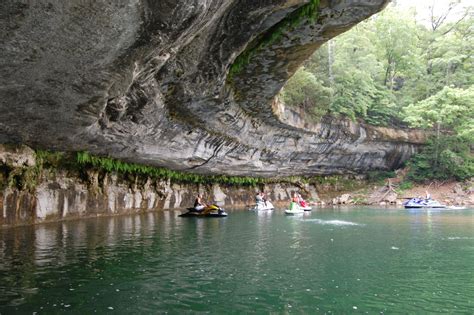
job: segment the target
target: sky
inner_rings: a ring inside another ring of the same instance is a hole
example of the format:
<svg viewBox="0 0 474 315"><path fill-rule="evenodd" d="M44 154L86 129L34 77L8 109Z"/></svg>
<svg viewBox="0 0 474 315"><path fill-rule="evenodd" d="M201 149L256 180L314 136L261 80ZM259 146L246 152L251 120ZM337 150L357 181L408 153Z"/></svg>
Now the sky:
<svg viewBox="0 0 474 315"><path fill-rule="evenodd" d="M417 14L417 21L424 24L429 25L431 11L430 7L434 5L434 11L436 16L439 16L440 13L444 12L448 9L450 1L451 3L454 0L395 0L397 6L405 9L409 9L411 7L415 7ZM469 6L469 5L474 6L474 0L461 0L459 5L450 13L447 20L456 20L456 18L460 16L463 11L463 8Z"/></svg>

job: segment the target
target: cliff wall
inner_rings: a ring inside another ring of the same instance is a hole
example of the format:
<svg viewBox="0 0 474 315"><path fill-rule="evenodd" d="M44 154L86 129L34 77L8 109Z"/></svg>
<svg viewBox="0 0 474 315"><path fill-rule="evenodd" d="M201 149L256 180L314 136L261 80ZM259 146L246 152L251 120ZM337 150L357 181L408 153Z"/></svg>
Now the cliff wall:
<svg viewBox="0 0 474 315"><path fill-rule="evenodd" d="M255 186L244 186L209 184L184 184L161 179L133 176L124 177L119 174L89 170L83 175L69 170L49 168L43 168L37 164L34 150L24 146L8 146L0 145L0 209L0 227L5 227L77 218L135 213L146 211L177 209L184 211L188 207L192 206L197 193L204 193L204 199L209 203L216 203L226 208L246 208L254 203L256 193L262 190L266 192L269 199L276 205L287 205L294 191L300 192L308 199L316 200L318 196L314 186L306 184L293 185L286 183L279 183Z"/></svg>
<svg viewBox="0 0 474 315"><path fill-rule="evenodd" d="M32 147L68 151L84 150L125 160L202 174L220 174L270 177L296 175L359 173L377 169L392 169L398 166L415 151L419 144L417 136L408 130L403 137L385 137L387 132L348 123L331 122L304 129L281 118L272 105L274 97L303 61L326 41L380 10L387 4L389 0L279 0L265 1L243 0L183 0L41 1L1 1L0 10L0 143L25 143ZM311 12L309 5L317 5L316 15Z"/></svg>

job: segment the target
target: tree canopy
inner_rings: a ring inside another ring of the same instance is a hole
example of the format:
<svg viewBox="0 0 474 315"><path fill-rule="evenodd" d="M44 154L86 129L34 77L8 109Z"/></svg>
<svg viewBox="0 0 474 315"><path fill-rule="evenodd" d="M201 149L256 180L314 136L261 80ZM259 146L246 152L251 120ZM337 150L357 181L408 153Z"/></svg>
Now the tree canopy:
<svg viewBox="0 0 474 315"><path fill-rule="evenodd" d="M391 125L413 127L426 129L433 137L425 148L423 163L430 172L429 178L436 178L438 173L462 179L474 176L472 151L474 146L474 18L472 7L464 8L464 12L455 19L447 18L458 2L452 2L447 10L437 17L431 9L430 23L425 25L416 21L414 11L402 10L395 5L391 5L381 13L361 23L349 31L326 43L311 57L282 90L282 99L288 107L300 107L311 117L316 120L325 115L341 116L375 125ZM416 161L411 164L416 168Z"/></svg>

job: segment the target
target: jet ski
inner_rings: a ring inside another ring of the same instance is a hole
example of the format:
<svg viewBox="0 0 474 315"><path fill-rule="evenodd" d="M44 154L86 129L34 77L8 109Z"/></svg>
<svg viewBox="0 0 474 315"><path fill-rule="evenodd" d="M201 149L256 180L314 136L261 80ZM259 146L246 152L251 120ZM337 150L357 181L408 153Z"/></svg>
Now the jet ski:
<svg viewBox="0 0 474 315"><path fill-rule="evenodd" d="M290 215L301 214L305 212L297 203L292 202L290 206L290 209L286 209L284 213Z"/></svg>
<svg viewBox="0 0 474 315"><path fill-rule="evenodd" d="M430 208L446 208L446 205L444 205L435 200L431 199L432 198L427 199L423 198L411 198L411 199L407 201L404 203L404 207L407 209Z"/></svg>
<svg viewBox="0 0 474 315"><path fill-rule="evenodd" d="M216 205L210 205L201 210L197 210L193 207L187 208L188 212L179 215L179 217L224 217L228 216L224 209Z"/></svg>
<svg viewBox="0 0 474 315"><path fill-rule="evenodd" d="M311 205L310 207L309 205L306 201L302 200L299 205L302 210L305 211L311 211L312 209Z"/></svg>
<svg viewBox="0 0 474 315"><path fill-rule="evenodd" d="M274 207L272 203L268 201L265 202L267 203L261 202L257 203L257 204L250 208L249 207L249 211L270 211L274 210Z"/></svg>

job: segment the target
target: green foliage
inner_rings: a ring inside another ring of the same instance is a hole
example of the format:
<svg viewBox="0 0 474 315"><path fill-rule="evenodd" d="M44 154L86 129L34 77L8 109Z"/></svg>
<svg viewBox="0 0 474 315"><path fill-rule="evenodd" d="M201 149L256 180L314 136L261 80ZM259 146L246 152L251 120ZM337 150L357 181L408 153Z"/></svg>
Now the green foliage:
<svg viewBox="0 0 474 315"><path fill-rule="evenodd" d="M320 176L312 177L308 182L315 185L323 189L334 191L350 191L361 188L366 185L366 182L346 176L338 175L333 175L329 176Z"/></svg>
<svg viewBox="0 0 474 315"><path fill-rule="evenodd" d="M39 174L37 167L28 167L10 168L6 166L3 166L1 171L0 180L0 188L8 187L11 188L15 188L19 190L26 190L31 192L35 189L38 182Z"/></svg>
<svg viewBox="0 0 474 315"><path fill-rule="evenodd" d="M311 73L302 68L296 72L291 81L288 82L288 86L282 94L282 97L286 105L297 108L302 107L304 111L310 114L310 117L315 120L319 120L327 111L330 104L330 100L332 92L329 88L324 87L323 83L319 80ZM318 104L313 103L317 100Z"/></svg>
<svg viewBox="0 0 474 315"><path fill-rule="evenodd" d="M306 180L300 177L274 178L245 177L239 176L215 175L209 176L170 170L168 169L133 163L129 163L108 157L100 157L92 155L87 152L78 152L76 156L76 160L80 167L85 168L90 167L110 173L115 172L121 174L139 176L144 176L152 178L169 179L175 182L203 184L211 184L215 183L236 186L259 186L267 183L280 182L286 182L296 184L304 183Z"/></svg>
<svg viewBox="0 0 474 315"><path fill-rule="evenodd" d="M375 43L377 56L383 67L384 73L379 73L384 85L390 90L396 90L402 88L397 81L406 77L411 77L423 70L423 64L420 47L419 30L413 17L408 12L399 10L393 7L380 13L377 18L373 22L373 26L377 35L375 38Z"/></svg>
<svg viewBox="0 0 474 315"><path fill-rule="evenodd" d="M0 165L0 188L4 188L6 187L33 192L37 186L42 169L46 165L50 167L57 164L62 158L62 154L38 150L40 151L36 151L36 166L26 166L13 168L6 165Z"/></svg>
<svg viewBox="0 0 474 315"><path fill-rule="evenodd" d="M406 121L413 126L428 128L436 127L436 133L423 151L412 159L410 163L411 167L410 178L416 181L422 181L426 179L438 179L442 180L452 178L459 180L464 180L474 177L474 157L472 151L472 143L474 143L474 85L467 89L445 87L434 95L415 104L408 105L405 110ZM449 135L442 135L443 131L447 131Z"/></svg>
<svg viewBox="0 0 474 315"><path fill-rule="evenodd" d="M88 152L67 153L61 152L44 151L38 150L36 153L36 166L30 167L10 168L5 165L0 165L0 187L12 187L22 190L34 191L42 173L47 170L48 173L53 173L58 170L72 171L81 178L87 180L87 171L92 170L100 172L102 174L114 172L123 176L129 180L136 180L149 178L170 180L174 182L202 184L219 184L235 186L259 186L271 183L289 183L297 185L301 185L308 182L307 178L299 177L270 178L218 175L203 175L185 172L174 171L169 169L156 167L134 163L130 163L107 157L101 157L93 155Z"/></svg>
<svg viewBox="0 0 474 315"><path fill-rule="evenodd" d="M413 182L409 181L405 181L401 182L398 188L401 191L412 189L414 186Z"/></svg>
<svg viewBox="0 0 474 315"><path fill-rule="evenodd" d="M416 22L412 11L401 11L394 5L390 5L387 9L322 46L288 82L281 92L282 99L288 106L297 107L316 119L325 115L340 116L380 126L408 126L425 129L436 136L421 154L412 160L412 176L414 180L454 177L459 179L471 176L472 154L474 139L474 30L474 16L466 9L464 18L459 20L441 19L434 17L436 26L429 29L424 25ZM454 137L455 141L446 141L450 137ZM458 148L460 144L465 144L463 149Z"/></svg>
<svg viewBox="0 0 474 315"><path fill-rule="evenodd" d="M402 194L407 190L409 190L413 188L414 187L414 183L411 181L402 181L395 190L397 193L398 194Z"/></svg>
<svg viewBox="0 0 474 315"><path fill-rule="evenodd" d="M396 177L396 175L394 171L369 171L371 172L367 172L367 180L370 182L377 182L375 183L384 182L388 178L392 178Z"/></svg>
<svg viewBox="0 0 474 315"><path fill-rule="evenodd" d="M284 32L299 25L306 20L313 22L317 19L318 16L319 0L310 0L310 2L291 13L281 21L267 31L265 34L249 45L247 49L238 56L230 68L228 78L230 79L237 74L241 72L244 67L249 64L251 59L263 48L270 46L279 40L282 36Z"/></svg>
<svg viewBox="0 0 474 315"><path fill-rule="evenodd" d="M65 168L67 159L65 153L40 150L35 151L36 158L36 162L34 166L12 168L5 165L2 165L0 172L0 187L4 187L6 186L20 190L24 190L32 192L35 190L42 172L44 168L53 169Z"/></svg>
<svg viewBox="0 0 474 315"><path fill-rule="evenodd" d="M455 88L445 86L441 91L430 97L415 104L411 104L404 109L405 115L405 120L412 126L424 128L431 128L435 127L442 130L448 129L453 131L458 135L468 140L474 141L474 85L467 89Z"/></svg>
<svg viewBox="0 0 474 315"><path fill-rule="evenodd" d="M302 82L301 73L297 72L282 90L283 100L293 106L299 106L309 113L317 112L319 117L329 113L335 116L343 116L356 120L362 120L373 125L403 125L405 107L427 99L441 91L446 87L467 90L474 84L474 61L471 57L474 51L473 28L473 16L468 14L464 20L445 23L435 30L427 29L423 24L417 24L411 11L402 11L392 5L373 18L359 24L351 30L331 40L330 44L325 44L306 62L303 70L307 72L304 90L298 83ZM461 127L468 132L472 132L471 124ZM297 98L287 96L297 94Z"/></svg>
<svg viewBox="0 0 474 315"><path fill-rule="evenodd" d="M41 168L45 167L46 168L59 168L60 164L64 162L65 153L61 152L57 152L41 150L36 150L36 164Z"/></svg>
<svg viewBox="0 0 474 315"><path fill-rule="evenodd" d="M466 141L454 136L442 136L437 139L433 137L420 154L415 155L409 162L410 171L408 175L408 179L418 182L423 182L427 180L445 180L453 178L457 180L466 180L474 177L474 156L471 151L472 142Z"/></svg>

